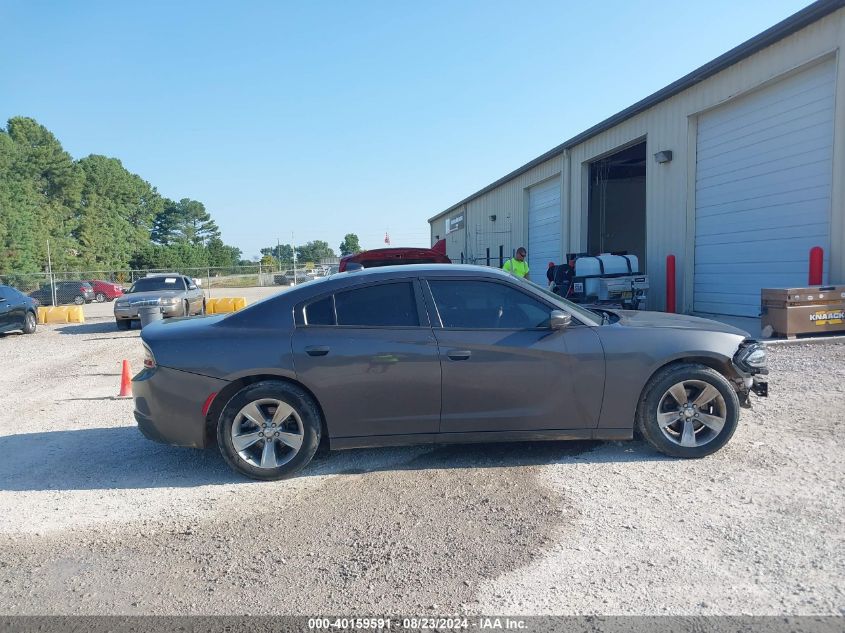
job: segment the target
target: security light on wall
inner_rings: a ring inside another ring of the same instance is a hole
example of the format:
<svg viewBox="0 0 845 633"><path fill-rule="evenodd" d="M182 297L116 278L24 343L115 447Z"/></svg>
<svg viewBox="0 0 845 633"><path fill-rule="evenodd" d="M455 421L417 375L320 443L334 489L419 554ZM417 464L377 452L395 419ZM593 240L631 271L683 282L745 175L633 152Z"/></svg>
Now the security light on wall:
<svg viewBox="0 0 845 633"><path fill-rule="evenodd" d="M495 222L497 218L498 217L494 214L493 214L489 216L490 221L491 221Z"/></svg>
<svg viewBox="0 0 845 633"><path fill-rule="evenodd" d="M673 157L673 153L670 149L657 152L654 156L656 162L661 164L670 162Z"/></svg>

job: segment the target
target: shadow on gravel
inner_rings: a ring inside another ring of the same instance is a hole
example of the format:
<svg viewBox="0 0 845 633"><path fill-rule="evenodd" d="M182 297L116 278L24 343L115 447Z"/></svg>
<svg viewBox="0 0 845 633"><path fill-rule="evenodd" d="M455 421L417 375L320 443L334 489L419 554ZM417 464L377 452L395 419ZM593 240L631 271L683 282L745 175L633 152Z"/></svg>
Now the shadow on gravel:
<svg viewBox="0 0 845 633"><path fill-rule="evenodd" d="M137 489L245 483L251 481L230 470L216 449L200 450L157 444L143 437L135 426L127 427L100 428L0 436L0 453L5 457L0 466L0 490L15 491L117 489ZM592 441L568 441L424 446L340 451L319 457L297 476L349 476L375 472L459 469L488 469L547 465L575 460L602 462L652 461L668 459L653 452L642 442L607 443ZM593 453L599 447L604 448L598 455Z"/></svg>
<svg viewBox="0 0 845 633"><path fill-rule="evenodd" d="M16 491L118 489L173 487L190 487L202 485L225 484L243 480L230 470L217 452L174 447L155 443L143 437L135 426L21 434L0 437L0 452L4 457L0 464L0 490Z"/></svg>
<svg viewBox="0 0 845 633"><path fill-rule="evenodd" d="M73 324L56 328L56 331L62 334L69 335L94 334L101 333L111 333L124 332L118 330L114 320L101 321L82 324ZM141 331L138 329L134 329L136 334ZM117 338L124 338L122 337L114 337Z"/></svg>

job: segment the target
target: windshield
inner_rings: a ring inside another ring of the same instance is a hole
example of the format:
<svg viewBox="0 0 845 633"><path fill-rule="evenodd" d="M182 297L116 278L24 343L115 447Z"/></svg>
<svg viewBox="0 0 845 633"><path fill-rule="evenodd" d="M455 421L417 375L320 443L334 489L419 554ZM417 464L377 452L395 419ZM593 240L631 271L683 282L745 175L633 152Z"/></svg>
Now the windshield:
<svg viewBox="0 0 845 633"><path fill-rule="evenodd" d="M514 276L516 280L543 294L549 299L561 305L585 323L598 325L602 323L603 319L600 314L576 304L556 294L547 288L527 279Z"/></svg>
<svg viewBox="0 0 845 633"><path fill-rule="evenodd" d="M171 290L184 291L185 287L184 283L180 277L172 276L159 276L140 279L133 284L129 292L133 293L154 291Z"/></svg>

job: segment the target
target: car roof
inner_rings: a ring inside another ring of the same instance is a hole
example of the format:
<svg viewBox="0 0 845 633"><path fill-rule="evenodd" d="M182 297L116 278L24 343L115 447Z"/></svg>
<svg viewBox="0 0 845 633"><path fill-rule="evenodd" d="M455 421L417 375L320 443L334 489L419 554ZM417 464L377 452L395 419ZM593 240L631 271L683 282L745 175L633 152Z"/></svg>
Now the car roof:
<svg viewBox="0 0 845 633"><path fill-rule="evenodd" d="M358 269L330 275L332 279L359 279L363 277L404 277L416 275L427 276L453 276L457 275L478 276L509 277L509 274L497 268L485 266L465 264L414 264L396 265Z"/></svg>

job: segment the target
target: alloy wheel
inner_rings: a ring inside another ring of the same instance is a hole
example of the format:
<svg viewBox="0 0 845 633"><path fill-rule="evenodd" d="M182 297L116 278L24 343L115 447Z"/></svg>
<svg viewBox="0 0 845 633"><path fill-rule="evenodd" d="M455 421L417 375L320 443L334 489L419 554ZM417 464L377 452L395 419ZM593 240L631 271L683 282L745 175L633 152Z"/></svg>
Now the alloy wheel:
<svg viewBox="0 0 845 633"><path fill-rule="evenodd" d="M102 293L97 293L95 297L96 301L101 303L106 301L106 296Z"/></svg>
<svg viewBox="0 0 845 633"><path fill-rule="evenodd" d="M304 428L301 418L294 408L284 401L273 398L264 398L249 403L237 413L231 427L231 441L235 450L244 461L258 468L273 469L287 464L298 454L304 439Z"/></svg>
<svg viewBox="0 0 845 633"><path fill-rule="evenodd" d="M715 439L721 432L727 420L727 410L725 399L716 387L702 380L687 380L676 383L663 394L657 407L657 419L658 425L665 437L677 445L689 448L703 446Z"/></svg>

